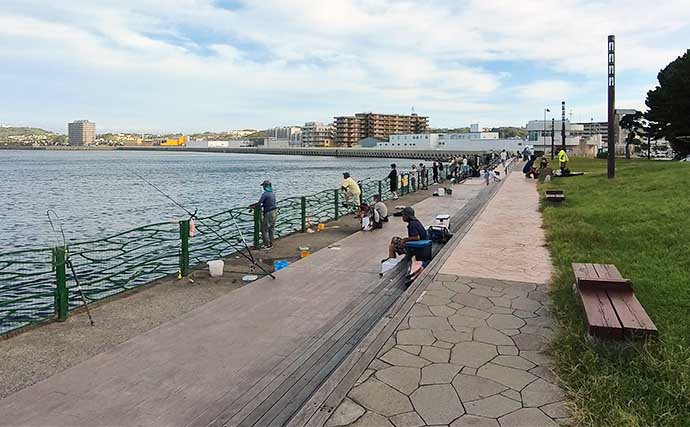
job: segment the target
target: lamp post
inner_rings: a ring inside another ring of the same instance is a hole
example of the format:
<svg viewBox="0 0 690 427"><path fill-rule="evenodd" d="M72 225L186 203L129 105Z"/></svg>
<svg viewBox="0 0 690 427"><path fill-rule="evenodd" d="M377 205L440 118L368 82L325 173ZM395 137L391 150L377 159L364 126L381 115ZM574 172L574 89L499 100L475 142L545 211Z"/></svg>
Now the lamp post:
<svg viewBox="0 0 690 427"><path fill-rule="evenodd" d="M562 150L567 151L566 148L566 137L565 116L565 101L562 101L562 124L561 128L562 146Z"/></svg>
<svg viewBox="0 0 690 427"><path fill-rule="evenodd" d="M609 35L608 38L608 159L607 164L608 178L611 179L615 177L615 129L614 125L615 113L615 35Z"/></svg>
<svg viewBox="0 0 690 427"><path fill-rule="evenodd" d="M555 128L555 118L552 117L551 124L551 160L555 159L554 158L554 148Z"/></svg>
<svg viewBox="0 0 690 427"><path fill-rule="evenodd" d="M546 116L547 112L551 112L549 108L545 108L544 111L543 130L543 136L542 134L543 144L542 144L545 148L546 144L546 121L547 123Z"/></svg>

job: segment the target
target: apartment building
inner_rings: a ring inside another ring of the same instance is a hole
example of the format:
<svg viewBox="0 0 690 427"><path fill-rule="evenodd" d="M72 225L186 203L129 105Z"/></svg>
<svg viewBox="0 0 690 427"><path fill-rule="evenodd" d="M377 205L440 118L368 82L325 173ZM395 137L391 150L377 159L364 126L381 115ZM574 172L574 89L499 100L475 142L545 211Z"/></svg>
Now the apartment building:
<svg viewBox="0 0 690 427"><path fill-rule="evenodd" d="M306 122L302 128L301 136L302 146L328 147L333 145L334 130L334 126L330 124L326 124L315 122Z"/></svg>
<svg viewBox="0 0 690 427"><path fill-rule="evenodd" d="M390 135L401 134L416 134L424 132L428 126L428 117L415 114L407 115L384 114L372 113L358 113L353 116L343 116L335 117L335 143L338 145L344 145L351 146L356 144L361 140L365 138L370 138L387 139Z"/></svg>
<svg viewBox="0 0 690 427"><path fill-rule="evenodd" d="M68 124L68 137L69 145L90 145L95 143L96 132L95 123L84 120L78 120Z"/></svg>

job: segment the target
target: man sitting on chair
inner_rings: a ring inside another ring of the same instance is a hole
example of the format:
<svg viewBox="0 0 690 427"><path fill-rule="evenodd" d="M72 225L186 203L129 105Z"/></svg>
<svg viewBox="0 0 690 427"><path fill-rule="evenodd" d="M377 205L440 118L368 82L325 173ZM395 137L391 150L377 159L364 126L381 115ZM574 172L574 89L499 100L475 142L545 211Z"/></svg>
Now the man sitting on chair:
<svg viewBox="0 0 690 427"><path fill-rule="evenodd" d="M399 255L403 255L406 253L405 244L410 241L427 240L427 231L420 221L415 217L415 213L412 207L406 207L402 209L402 220L407 223L408 237L404 238L398 237L393 237L389 245L389 257L381 261L384 262L391 258L395 258Z"/></svg>

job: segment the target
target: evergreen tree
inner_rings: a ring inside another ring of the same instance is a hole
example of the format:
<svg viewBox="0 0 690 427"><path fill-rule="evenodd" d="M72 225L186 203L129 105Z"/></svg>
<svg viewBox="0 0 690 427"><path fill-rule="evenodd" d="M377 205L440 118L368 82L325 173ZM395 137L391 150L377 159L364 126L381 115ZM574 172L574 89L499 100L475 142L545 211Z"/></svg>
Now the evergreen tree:
<svg viewBox="0 0 690 427"><path fill-rule="evenodd" d="M655 139L664 138L669 142L674 150L683 156L690 155L690 48L685 54L676 59L659 72L658 77L659 85L654 89L649 91L647 95L646 104L649 109L645 116L648 120L652 122L651 131Z"/></svg>

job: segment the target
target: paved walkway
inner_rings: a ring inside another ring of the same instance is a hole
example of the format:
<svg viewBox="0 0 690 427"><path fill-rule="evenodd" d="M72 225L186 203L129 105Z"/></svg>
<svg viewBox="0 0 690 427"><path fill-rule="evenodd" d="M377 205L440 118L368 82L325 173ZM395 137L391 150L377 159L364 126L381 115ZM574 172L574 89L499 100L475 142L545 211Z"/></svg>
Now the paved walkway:
<svg viewBox="0 0 690 427"><path fill-rule="evenodd" d="M265 278L202 306L173 321L164 324L75 366L0 401L0 425L70 425L176 425L237 424L276 425L264 419L249 421L251 416L283 416L287 409L271 405L271 398L288 397L284 405L294 405L302 391L290 394L296 385L306 390L307 383L286 384L286 378L301 378L306 360L320 360L322 353L307 354L305 345L316 351L341 342L332 336L324 336L324 325L346 324L357 302L375 293L381 258L385 256L391 235L405 235L405 226L399 218L393 218L384 229L369 233L356 233L330 248L323 249L277 273L276 280ZM457 186L451 197L431 197L415 205L418 217L428 224L437 213L455 213L478 193L481 188ZM345 341L340 358L344 357L353 344ZM324 365L318 375L329 372L334 366Z"/></svg>
<svg viewBox="0 0 690 427"><path fill-rule="evenodd" d="M327 422L326 426L397 427L429 426L534 427L567 425L569 413L546 351L554 323L547 309L547 283L551 269L548 253L542 246L544 240L534 184L517 173L511 175L414 305L399 327Z"/></svg>

